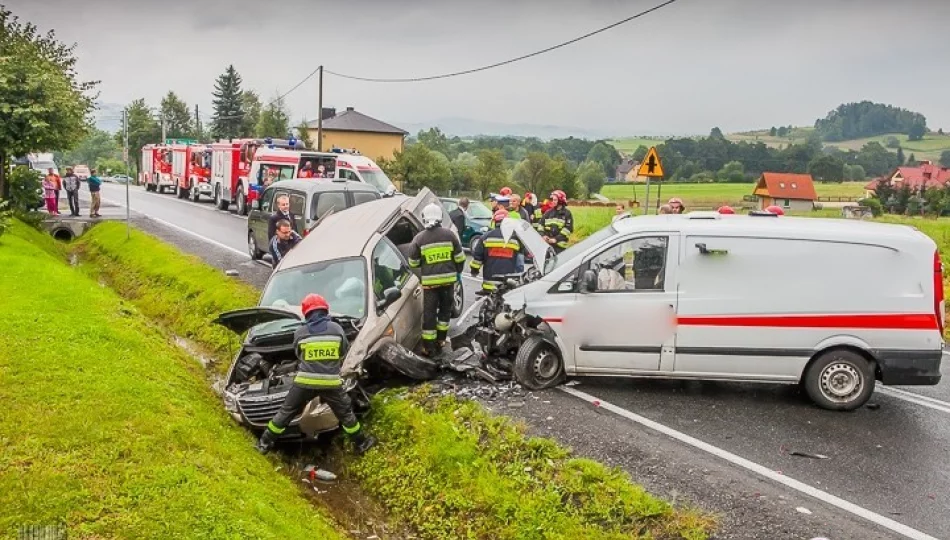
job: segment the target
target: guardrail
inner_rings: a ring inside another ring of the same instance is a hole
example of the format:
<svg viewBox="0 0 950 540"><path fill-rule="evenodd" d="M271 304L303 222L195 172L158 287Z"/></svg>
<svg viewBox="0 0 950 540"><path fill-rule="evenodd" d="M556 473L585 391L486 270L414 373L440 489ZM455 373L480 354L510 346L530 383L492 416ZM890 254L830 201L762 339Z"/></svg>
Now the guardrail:
<svg viewBox="0 0 950 540"><path fill-rule="evenodd" d="M816 202L856 202L864 198L862 197L818 197Z"/></svg>

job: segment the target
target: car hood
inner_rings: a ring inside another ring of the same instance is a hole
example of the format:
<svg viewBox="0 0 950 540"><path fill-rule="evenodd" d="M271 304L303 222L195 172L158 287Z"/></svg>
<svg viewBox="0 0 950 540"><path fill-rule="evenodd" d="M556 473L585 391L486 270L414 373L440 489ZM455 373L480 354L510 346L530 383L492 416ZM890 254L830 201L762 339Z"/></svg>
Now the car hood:
<svg viewBox="0 0 950 540"><path fill-rule="evenodd" d="M284 320L298 322L303 320L299 313L271 307L262 307L247 308L231 311L220 314L213 322L225 327L238 334L242 334L254 327L263 324L271 322Z"/></svg>
<svg viewBox="0 0 950 540"><path fill-rule="evenodd" d="M506 218L501 223L501 228L503 236L506 241L510 239L512 235L516 235L523 245L529 250L533 257L532 262L537 270L543 275L546 273L544 268L553 268L555 262L556 256L552 247L544 241L540 235L528 220Z"/></svg>

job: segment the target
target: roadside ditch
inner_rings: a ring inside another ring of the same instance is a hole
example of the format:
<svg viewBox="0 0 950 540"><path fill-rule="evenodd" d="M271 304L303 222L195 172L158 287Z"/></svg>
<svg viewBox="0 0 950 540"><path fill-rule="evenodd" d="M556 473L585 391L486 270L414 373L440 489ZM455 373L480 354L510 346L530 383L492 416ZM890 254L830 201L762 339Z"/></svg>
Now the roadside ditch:
<svg viewBox="0 0 950 540"><path fill-rule="evenodd" d="M284 448L281 457L272 459L275 468L297 480L307 499L329 511L344 530L355 538L629 538L633 537L707 539L716 522L709 516L689 508L678 508L647 493L620 470L572 456L571 452L550 439L529 436L523 424L490 413L476 402L435 391L430 385L407 389L390 389L376 395L365 423L380 440L378 447L360 459L347 452L339 436L323 444ZM259 291L151 236L136 231L127 239L124 225L103 222L68 247L73 264L123 296L169 336L169 340L203 365L212 387L220 387L220 378L226 373L240 338L210 322L220 312L256 305ZM339 474L339 482L329 485L303 483L304 466L314 463Z"/></svg>

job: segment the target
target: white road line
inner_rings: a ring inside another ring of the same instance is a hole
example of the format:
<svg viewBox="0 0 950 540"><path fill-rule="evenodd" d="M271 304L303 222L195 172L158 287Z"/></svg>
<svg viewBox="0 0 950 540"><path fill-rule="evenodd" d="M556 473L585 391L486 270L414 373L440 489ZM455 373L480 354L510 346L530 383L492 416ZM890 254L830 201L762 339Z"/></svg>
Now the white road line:
<svg viewBox="0 0 950 540"><path fill-rule="evenodd" d="M246 258L250 259L249 254L241 250L239 250L212 239L206 237L159 218L155 217L143 212L137 211L136 212L165 226L169 227L192 236L196 238L212 244L216 246ZM124 206L123 204L107 199L103 197L101 201L120 206Z"/></svg>
<svg viewBox="0 0 950 540"><path fill-rule="evenodd" d="M913 540L938 540L932 536L835 496L799 481L778 473L768 468L654 421L570 387L560 386L559 390L591 403L597 402L600 408L604 409L691 446L755 473L859 517Z"/></svg>
<svg viewBox="0 0 950 540"><path fill-rule="evenodd" d="M895 388L885 387L878 386L874 391L899 399L913 403L921 406L948 413L950 413L950 403L914 393Z"/></svg>
<svg viewBox="0 0 950 540"><path fill-rule="evenodd" d="M173 196L167 196L164 194L160 194L153 192L141 192L147 196L151 196L166 201L170 201L179 204L183 204L188 206L191 208L197 208L241 220L245 220L246 217L233 214L229 211L225 210L220 210L215 207L210 207L197 203L177 198Z"/></svg>

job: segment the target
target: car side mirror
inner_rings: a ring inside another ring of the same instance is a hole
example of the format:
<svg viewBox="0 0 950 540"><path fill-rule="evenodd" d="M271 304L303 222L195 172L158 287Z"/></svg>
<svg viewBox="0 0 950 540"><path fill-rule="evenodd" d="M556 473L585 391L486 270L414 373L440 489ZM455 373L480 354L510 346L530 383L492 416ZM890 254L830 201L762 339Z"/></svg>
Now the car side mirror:
<svg viewBox="0 0 950 540"><path fill-rule="evenodd" d="M587 293L594 292L597 287L597 277L596 273L592 270L586 270L583 274L581 279L580 290L583 293Z"/></svg>
<svg viewBox="0 0 950 540"><path fill-rule="evenodd" d="M385 289L383 293L383 299L377 301L376 305L378 310L383 310L398 300L401 296L401 290L395 287L390 287L392 288Z"/></svg>

